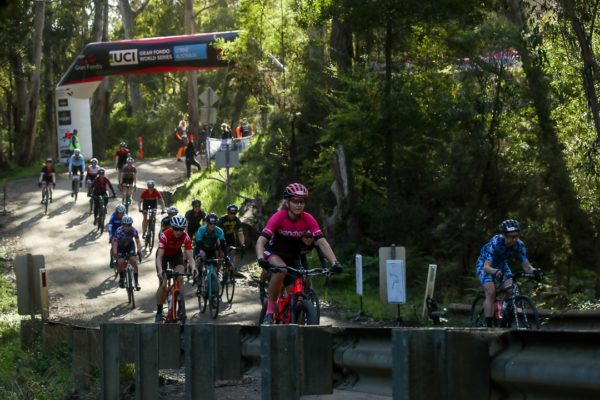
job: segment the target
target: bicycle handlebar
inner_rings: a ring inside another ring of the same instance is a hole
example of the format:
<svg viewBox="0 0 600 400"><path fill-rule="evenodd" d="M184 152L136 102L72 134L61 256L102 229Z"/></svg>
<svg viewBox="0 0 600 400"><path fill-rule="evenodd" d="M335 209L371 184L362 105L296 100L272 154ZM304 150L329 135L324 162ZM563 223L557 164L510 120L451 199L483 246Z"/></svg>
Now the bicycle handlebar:
<svg viewBox="0 0 600 400"><path fill-rule="evenodd" d="M314 276L325 275L330 276L334 274L333 272L325 268L302 269L302 268L298 269L290 266L281 267L272 265L270 271L275 273L289 271L293 272L300 275L309 276Z"/></svg>

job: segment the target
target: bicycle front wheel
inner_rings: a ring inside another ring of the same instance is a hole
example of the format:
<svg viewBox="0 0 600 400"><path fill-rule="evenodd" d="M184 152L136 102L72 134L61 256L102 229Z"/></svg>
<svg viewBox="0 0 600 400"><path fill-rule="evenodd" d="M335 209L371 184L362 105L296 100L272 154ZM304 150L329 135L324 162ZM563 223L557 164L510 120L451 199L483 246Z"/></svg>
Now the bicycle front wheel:
<svg viewBox="0 0 600 400"><path fill-rule="evenodd" d="M306 294L306 299L310 301L314 308L315 308L317 317L317 324L321 323L320 322L320 304L318 296L314 290L312 289L308 289L305 294Z"/></svg>
<svg viewBox="0 0 600 400"><path fill-rule="evenodd" d="M126 269L126 288L128 296L128 303L131 304L132 309L135 308L134 282L133 271L131 268L127 268L129 269Z"/></svg>
<svg viewBox="0 0 600 400"><path fill-rule="evenodd" d="M514 328L519 330L536 329L540 329L540 319L539 314L534 302L528 296L520 295L515 297L514 305L516 305L516 309L511 310L511 322L514 322Z"/></svg>
<svg viewBox="0 0 600 400"><path fill-rule="evenodd" d="M219 310L220 301L219 286L219 282L218 278L216 274L211 274L211 286L209 301L209 305L210 313L213 319L217 318Z"/></svg>
<svg viewBox="0 0 600 400"><path fill-rule="evenodd" d="M99 211L98 222L98 228L101 234L103 233L105 224L104 225L106 213L106 207L102 205Z"/></svg>
<svg viewBox="0 0 600 400"><path fill-rule="evenodd" d="M316 310L313 305L309 300L301 300L296 304L293 317L293 322L299 325L318 325L319 323Z"/></svg>
<svg viewBox="0 0 600 400"><path fill-rule="evenodd" d="M233 298L235 290L235 283L236 285L234 273L233 271L226 271L224 275L224 278L223 285L225 288L226 296L228 303L232 303Z"/></svg>
<svg viewBox="0 0 600 400"><path fill-rule="evenodd" d="M199 288L197 289L196 296L197 296L199 309L201 313L204 313L206 310L208 300L208 291L206 278L204 276L201 278L201 282Z"/></svg>
<svg viewBox="0 0 600 400"><path fill-rule="evenodd" d="M472 304L471 309L469 324L470 327L486 327L485 317L484 313L484 309L485 295L481 293L475 299Z"/></svg>

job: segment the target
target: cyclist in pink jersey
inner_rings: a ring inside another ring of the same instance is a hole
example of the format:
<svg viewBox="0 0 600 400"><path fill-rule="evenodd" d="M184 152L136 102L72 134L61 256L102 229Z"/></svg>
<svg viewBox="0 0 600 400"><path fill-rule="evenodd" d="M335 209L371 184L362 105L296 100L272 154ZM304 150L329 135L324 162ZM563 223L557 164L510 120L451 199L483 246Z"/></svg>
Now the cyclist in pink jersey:
<svg viewBox="0 0 600 400"><path fill-rule="evenodd" d="M303 210L308 196L308 191L304 185L297 183L292 183L285 188L283 202L280 210L271 216L258 239L256 245L256 251L259 265L264 269L269 270L272 266L279 267L291 266L296 268L300 268L300 259L302 248L302 238L306 231L310 230L314 238L315 244L322 252L324 256L332 265L331 272L336 273L342 272L342 268L329 244L323 235L318 223L312 215ZM273 271L268 291L267 309L265 317L265 324L271 324L276 306L277 296L283 284L291 284L292 280L287 278L287 273L284 267L283 272Z"/></svg>

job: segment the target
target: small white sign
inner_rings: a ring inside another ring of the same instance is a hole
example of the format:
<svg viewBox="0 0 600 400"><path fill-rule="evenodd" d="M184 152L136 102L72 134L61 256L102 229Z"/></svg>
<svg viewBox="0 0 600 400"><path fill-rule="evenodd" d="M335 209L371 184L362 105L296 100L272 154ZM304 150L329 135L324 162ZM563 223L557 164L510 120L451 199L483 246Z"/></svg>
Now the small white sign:
<svg viewBox="0 0 600 400"><path fill-rule="evenodd" d="M387 292L387 300L389 304L406 304L406 299L405 274L405 269L403 260L395 260L391 259L386 261Z"/></svg>
<svg viewBox="0 0 600 400"><path fill-rule="evenodd" d="M202 103L210 107L214 105L219 99L219 97L214 90L210 87L209 86L206 90L199 95L199 98Z"/></svg>
<svg viewBox="0 0 600 400"><path fill-rule="evenodd" d="M362 255L358 254L355 256L356 272L356 294L362 297L363 293L363 283L362 262Z"/></svg>

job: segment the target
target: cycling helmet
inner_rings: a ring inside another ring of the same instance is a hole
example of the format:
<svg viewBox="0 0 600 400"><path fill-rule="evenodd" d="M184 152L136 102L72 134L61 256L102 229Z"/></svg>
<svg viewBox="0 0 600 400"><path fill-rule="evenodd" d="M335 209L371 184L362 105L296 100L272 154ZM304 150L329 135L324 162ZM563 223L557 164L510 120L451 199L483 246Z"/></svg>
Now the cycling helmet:
<svg viewBox="0 0 600 400"><path fill-rule="evenodd" d="M311 230L307 229L307 230L303 232L302 237L305 238L313 238L313 236Z"/></svg>
<svg viewBox="0 0 600 400"><path fill-rule="evenodd" d="M520 230L520 226L518 221L513 219L509 219L504 221L499 225L499 230L503 233L515 232L519 232Z"/></svg>
<svg viewBox="0 0 600 400"><path fill-rule="evenodd" d="M155 187L155 183L156 184L154 180L148 180L147 182L147 186L150 187Z"/></svg>
<svg viewBox="0 0 600 400"><path fill-rule="evenodd" d="M122 204L118 204L115 209L116 211L116 212L120 213L124 213L126 211L126 207Z"/></svg>
<svg viewBox="0 0 600 400"><path fill-rule="evenodd" d="M80 149L74 149L74 155L79 156L81 152Z"/></svg>
<svg viewBox="0 0 600 400"><path fill-rule="evenodd" d="M166 210L168 214L178 215L176 214L178 214L178 210L177 208L172 206L172 207L167 208L167 210Z"/></svg>
<svg viewBox="0 0 600 400"><path fill-rule="evenodd" d="M89 161L93 164L97 164L98 163L98 159L97 158L93 158Z"/></svg>
<svg viewBox="0 0 600 400"><path fill-rule="evenodd" d="M121 149L122 148L128 147L127 146L125 142L121 142L120 145Z"/></svg>
<svg viewBox="0 0 600 400"><path fill-rule="evenodd" d="M128 157L126 161L128 163L134 163L134 159L132 157Z"/></svg>
<svg viewBox="0 0 600 400"><path fill-rule="evenodd" d="M284 198L290 198L294 197L303 198L308 198L308 192L307 188L303 185L299 183L292 183L287 186L284 191Z"/></svg>
<svg viewBox="0 0 600 400"><path fill-rule="evenodd" d="M201 206L201 201L197 199L194 199L191 203L192 207L199 206Z"/></svg>
<svg viewBox="0 0 600 400"><path fill-rule="evenodd" d="M104 175L105 173L105 169L103 168L99 168L98 170L98 174L100 175Z"/></svg>
<svg viewBox="0 0 600 400"><path fill-rule="evenodd" d="M46 161L46 163L52 163L53 161L53 159L51 158L47 158Z"/></svg>
<svg viewBox="0 0 600 400"><path fill-rule="evenodd" d="M227 210L228 212L232 212L236 213L238 212L238 208L235 204L231 204L227 206Z"/></svg>
<svg viewBox="0 0 600 400"><path fill-rule="evenodd" d="M187 225L187 221L183 216L179 215L176 215L171 218L170 223L172 228L181 229L185 229Z"/></svg>
<svg viewBox="0 0 600 400"><path fill-rule="evenodd" d="M131 216L127 215L123 216L123 217L121 221L123 226L124 225L132 225L133 223L133 218Z"/></svg>
<svg viewBox="0 0 600 400"><path fill-rule="evenodd" d="M210 213L206 216L205 221L208 223L214 223L216 224L218 220L218 216L217 215L213 213Z"/></svg>

